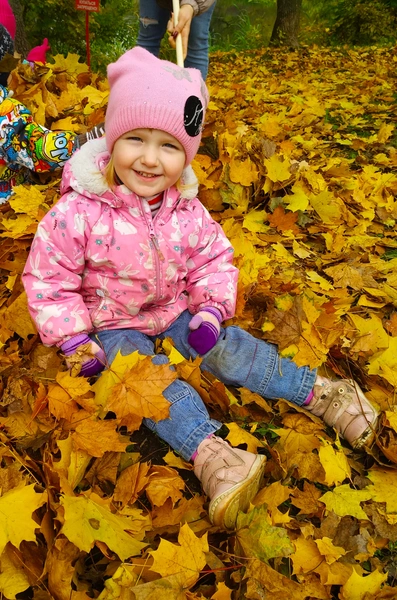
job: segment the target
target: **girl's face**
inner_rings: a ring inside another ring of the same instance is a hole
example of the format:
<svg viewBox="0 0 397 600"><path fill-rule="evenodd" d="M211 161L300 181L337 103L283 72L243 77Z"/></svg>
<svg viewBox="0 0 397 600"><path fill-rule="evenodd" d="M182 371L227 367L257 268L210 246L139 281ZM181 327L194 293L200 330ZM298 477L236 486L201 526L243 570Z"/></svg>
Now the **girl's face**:
<svg viewBox="0 0 397 600"><path fill-rule="evenodd" d="M112 155L114 168L118 177L128 188L139 196L148 197L161 193L176 183L180 177L185 165L186 156L182 144L171 135L163 131L155 129L140 128L128 132L123 135L115 142Z"/></svg>

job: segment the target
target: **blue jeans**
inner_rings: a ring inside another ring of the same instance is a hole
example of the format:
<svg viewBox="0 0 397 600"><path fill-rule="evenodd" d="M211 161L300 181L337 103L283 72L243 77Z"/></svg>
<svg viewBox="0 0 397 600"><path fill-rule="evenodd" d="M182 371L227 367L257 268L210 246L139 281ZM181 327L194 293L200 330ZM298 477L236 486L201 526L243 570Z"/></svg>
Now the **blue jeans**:
<svg viewBox="0 0 397 600"><path fill-rule="evenodd" d="M306 367L299 367L288 359L280 358L276 346L255 338L239 327L231 326L222 329L217 343L203 358L201 368L210 372L225 384L240 387L245 387L268 399L284 398L298 405L303 405L313 387L317 372ZM171 404L169 417L156 423L149 419L144 419L144 424L157 434L185 459L189 460L203 439L221 427L221 423L210 418L206 408L198 393L184 381L176 380L165 389L164 395ZM177 350L186 358L195 358L198 354L188 343L189 325L192 315L186 310L167 330L158 336L149 336L133 329L119 329L102 331L90 336L103 347L110 365L119 350L123 356L138 350L143 355L154 355L154 343L157 338L171 337ZM154 364L166 364L169 358L162 354L153 356Z"/></svg>
<svg viewBox="0 0 397 600"><path fill-rule="evenodd" d="M160 47L161 41L166 31L168 21L170 17L170 12L157 4L156 0L140 0L140 27L137 41L137 45L142 47L149 51L156 56L159 56ZM197 16L192 19L188 43L188 49L187 56L184 62L185 66L199 69L205 81L208 72L209 32L210 23L216 2L207 11Z"/></svg>

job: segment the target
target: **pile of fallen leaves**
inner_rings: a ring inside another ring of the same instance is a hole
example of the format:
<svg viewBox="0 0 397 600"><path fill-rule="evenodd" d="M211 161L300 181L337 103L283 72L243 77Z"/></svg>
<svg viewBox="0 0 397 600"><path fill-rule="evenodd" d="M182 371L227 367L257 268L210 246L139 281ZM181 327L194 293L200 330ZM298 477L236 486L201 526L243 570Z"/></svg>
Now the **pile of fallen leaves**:
<svg viewBox="0 0 397 600"><path fill-rule="evenodd" d="M394 399L397 371L397 207L396 48L372 48L364 50L305 49L294 54L279 50L213 55L209 83L211 97L201 150L193 164L201 184L201 199L232 240L240 277L236 322L260 338L277 343L282 354L331 376L353 377L383 413L375 446L366 451L352 452L323 422L282 399L272 404L245 389L228 388L200 369L200 360L186 362L167 341L157 350L167 354L176 371L136 354L117 358L96 383L67 372L58 350L42 346L27 312L21 274L38 221L59 197L59 176L44 177L34 186L20 186L0 220L0 456L0 590L2 597L41 600L244 599L319 599L362 600L397 597L394 586L397 573L397 412ZM165 419L169 406L161 393L177 375L197 389L214 417L225 423L222 433L232 445L267 454L265 484L247 514L239 514L236 532L224 532L209 524L205 501L190 467L140 424L143 418ZM15 96L28 105L40 123L82 132L103 120L108 94L107 82L70 55L35 71L21 64L13 73Z"/></svg>

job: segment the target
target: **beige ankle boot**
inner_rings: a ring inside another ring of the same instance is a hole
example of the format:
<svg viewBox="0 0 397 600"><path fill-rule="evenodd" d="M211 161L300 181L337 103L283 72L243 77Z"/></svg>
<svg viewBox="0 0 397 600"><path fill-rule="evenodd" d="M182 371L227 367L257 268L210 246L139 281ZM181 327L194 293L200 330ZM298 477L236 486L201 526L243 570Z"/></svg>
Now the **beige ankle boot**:
<svg viewBox="0 0 397 600"><path fill-rule="evenodd" d="M209 516L212 523L222 528L231 529L235 528L238 511L246 511L250 503L260 488L266 459L264 456L234 448L222 439L216 436L212 436L203 440L199 445L194 463L194 470L195 474L202 484L205 493L210 499Z"/></svg>
<svg viewBox="0 0 397 600"><path fill-rule="evenodd" d="M354 448L358 448L364 445L370 445L374 438L379 414L376 409L372 406L358 385L352 380L344 380L334 381L317 375L313 390L313 400L304 407L317 416L321 417L327 425L334 427L339 434Z"/></svg>

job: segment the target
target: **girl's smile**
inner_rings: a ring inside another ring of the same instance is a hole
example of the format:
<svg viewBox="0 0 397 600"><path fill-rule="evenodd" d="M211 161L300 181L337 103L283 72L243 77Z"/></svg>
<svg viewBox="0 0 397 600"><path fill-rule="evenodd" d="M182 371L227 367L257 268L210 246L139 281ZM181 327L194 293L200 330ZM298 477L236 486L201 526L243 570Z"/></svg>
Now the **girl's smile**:
<svg viewBox="0 0 397 600"><path fill-rule="evenodd" d="M122 183L139 196L148 197L160 193L174 185L180 177L185 166L186 156L182 144L171 135L161 130L141 128L126 133L116 141L113 150L113 161L115 172Z"/></svg>

